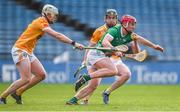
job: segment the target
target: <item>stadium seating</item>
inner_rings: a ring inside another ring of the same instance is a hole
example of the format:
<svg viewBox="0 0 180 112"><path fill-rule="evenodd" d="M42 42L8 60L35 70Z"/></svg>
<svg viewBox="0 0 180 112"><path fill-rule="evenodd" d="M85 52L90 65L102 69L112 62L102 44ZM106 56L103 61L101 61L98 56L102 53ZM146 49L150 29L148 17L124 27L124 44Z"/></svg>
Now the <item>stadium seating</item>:
<svg viewBox="0 0 180 112"><path fill-rule="evenodd" d="M146 48L151 55L157 56L159 60L180 60L180 51L179 53L180 47L179 42L180 40L178 36L180 27L180 12L179 14L180 6L179 8L180 1L178 0L122 0L124 1L119 0L115 0L111 1L111 0L106 1L102 0L33 0L36 1L41 2L45 4L48 3L53 4L60 8L61 12L72 17L72 18L77 19L82 23L88 24L91 27L95 28L103 24L103 19L104 13L107 8L113 8L117 10L120 17L125 14L129 14L135 16L138 20L137 24L137 28L136 32L144 37L145 37L155 43L162 45L165 49L165 53L161 54L162 53L157 52L152 49L142 46L141 45L142 49ZM1 13L0 18L0 35L3 35L3 38L7 38L10 39L15 40L21 32L32 19L39 15L35 12L17 4L5 0L1 0L0 13ZM49 38L48 37L47 41L45 36L44 38L40 43L37 49L44 49L42 50L37 50L37 52L45 52L46 55L53 56L60 54L59 48L70 49L68 48L64 48L64 45L60 44L56 41L54 41ZM54 25L54 28L63 33L70 36L74 39L81 40L85 40L85 37L82 32L78 32L62 24ZM72 59L80 59L83 57L78 54L73 55ZM59 53L49 52L51 51L46 52L47 49L55 49ZM10 49L8 46L5 46L5 51ZM47 44L46 48L43 44ZM1 44L0 47L4 48ZM4 11L1 9L7 9Z"/></svg>
<svg viewBox="0 0 180 112"><path fill-rule="evenodd" d="M160 60L174 60L179 59L179 54L180 47L178 43L178 34L180 26L180 21L178 21L180 17L180 12L179 14L180 7L177 5L180 4L180 1L176 0L153 0L149 1L145 0L126 0L122 1L120 0L108 1L104 2L104 0L92 0L88 1L82 0L63 0L59 1L49 0L37 0L46 3L50 3L55 5L59 7L62 11L62 13L65 13L70 15L74 18L79 20L83 23L89 24L92 27L97 27L103 24L103 20L104 12L107 8L113 8L117 10L120 18L123 14L129 14L134 15L137 19L138 21L137 28L136 32L141 35L152 41L161 45L165 48L165 53L163 54L157 52L151 49L148 49L149 53L153 55L157 55Z"/></svg>

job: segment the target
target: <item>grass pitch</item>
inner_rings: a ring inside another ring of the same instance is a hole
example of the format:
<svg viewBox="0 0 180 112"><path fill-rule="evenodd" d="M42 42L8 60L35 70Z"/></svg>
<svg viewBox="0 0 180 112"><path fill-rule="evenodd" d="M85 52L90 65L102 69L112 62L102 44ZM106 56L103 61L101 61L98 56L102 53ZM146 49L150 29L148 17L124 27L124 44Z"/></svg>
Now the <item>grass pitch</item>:
<svg viewBox="0 0 180 112"><path fill-rule="evenodd" d="M180 111L180 86L178 85L125 85L114 92L110 95L110 104L106 105L103 104L102 100L101 93L104 89L108 87L108 85L101 85L95 92L89 102L89 105L76 105L68 106L70 105L65 105L65 102L69 100L75 93L74 90L74 86L70 84L40 84L36 86L27 91L23 96L24 105L19 105L15 104L15 101L10 97L7 98L7 103L9 104L4 105L0 105L0 111L74 111L110 111ZM0 83L0 93L10 85L8 84L4 84Z"/></svg>

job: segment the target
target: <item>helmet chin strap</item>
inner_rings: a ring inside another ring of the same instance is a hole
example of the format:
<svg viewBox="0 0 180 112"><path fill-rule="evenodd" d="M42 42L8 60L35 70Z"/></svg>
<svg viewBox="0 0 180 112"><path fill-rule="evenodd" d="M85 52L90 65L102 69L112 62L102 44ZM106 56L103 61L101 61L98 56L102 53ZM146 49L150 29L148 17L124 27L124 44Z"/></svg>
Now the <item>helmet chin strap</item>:
<svg viewBox="0 0 180 112"><path fill-rule="evenodd" d="M125 27L121 22L121 25L125 30L127 33L132 33L132 31L128 31L127 28L126 28L127 26L128 28L128 23L126 24L126 27Z"/></svg>
<svg viewBox="0 0 180 112"><path fill-rule="evenodd" d="M50 21L45 13L44 14L43 12L44 16L48 22L49 24L53 24L54 23Z"/></svg>

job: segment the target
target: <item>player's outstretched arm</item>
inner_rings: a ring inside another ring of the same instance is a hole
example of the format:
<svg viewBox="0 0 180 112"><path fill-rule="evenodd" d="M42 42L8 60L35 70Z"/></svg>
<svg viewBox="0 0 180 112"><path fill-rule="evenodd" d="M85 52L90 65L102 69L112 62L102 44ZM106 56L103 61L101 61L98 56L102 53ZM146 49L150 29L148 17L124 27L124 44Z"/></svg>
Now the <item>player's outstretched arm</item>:
<svg viewBox="0 0 180 112"><path fill-rule="evenodd" d="M49 27L47 27L42 30L47 33L53 37L64 43L66 43L70 44L79 49L82 50L84 46L81 44L77 43L66 36L64 34L57 32L51 28Z"/></svg>
<svg viewBox="0 0 180 112"><path fill-rule="evenodd" d="M139 53L141 50L139 45L137 41L138 40L134 40L131 44L131 46L133 53Z"/></svg>
<svg viewBox="0 0 180 112"><path fill-rule="evenodd" d="M156 50L163 52L164 50L164 48L157 44L155 44L148 40L138 35L137 34L136 40L140 43L144 45L148 46Z"/></svg>

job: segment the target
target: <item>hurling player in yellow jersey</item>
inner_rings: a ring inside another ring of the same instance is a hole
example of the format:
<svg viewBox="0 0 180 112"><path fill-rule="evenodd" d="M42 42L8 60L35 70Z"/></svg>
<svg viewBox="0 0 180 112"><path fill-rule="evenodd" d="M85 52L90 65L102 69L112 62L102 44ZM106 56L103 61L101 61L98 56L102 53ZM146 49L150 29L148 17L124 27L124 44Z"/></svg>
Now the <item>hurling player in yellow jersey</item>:
<svg viewBox="0 0 180 112"><path fill-rule="evenodd" d="M46 73L45 69L41 63L33 53L33 51L39 39L46 33L50 35L60 41L74 46L75 47L81 50L82 50L84 46L78 43L77 43L61 33L57 32L50 27L49 24L51 24L55 23L58 18L58 13L59 15L58 9L54 6L49 4L45 4L42 10L42 16L36 19L30 24L28 26L24 32L23 32L14 45L12 49L12 54L13 60L20 74L20 79L11 84L0 96L0 104L6 104L6 100L7 96L11 94L11 96L15 99L17 104L23 104L21 97L22 94L27 90L35 85L41 81L45 79ZM31 75L33 74L34 76Z"/></svg>

